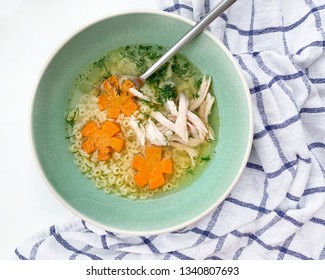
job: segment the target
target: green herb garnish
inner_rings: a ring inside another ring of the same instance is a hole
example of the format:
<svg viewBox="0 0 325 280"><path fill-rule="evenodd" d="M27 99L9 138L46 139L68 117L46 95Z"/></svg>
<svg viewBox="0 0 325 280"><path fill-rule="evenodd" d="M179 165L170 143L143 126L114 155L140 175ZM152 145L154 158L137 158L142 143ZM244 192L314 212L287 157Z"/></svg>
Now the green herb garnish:
<svg viewBox="0 0 325 280"><path fill-rule="evenodd" d="M190 174L193 175L194 175L193 169L191 167L187 167L185 170L185 172Z"/></svg>
<svg viewBox="0 0 325 280"><path fill-rule="evenodd" d="M158 102L162 104L169 100L172 100L176 98L177 96L177 94L175 86L171 84L165 84L164 86L158 89L157 103Z"/></svg>
<svg viewBox="0 0 325 280"><path fill-rule="evenodd" d="M193 93L192 95L193 99L195 99L199 97L199 94L197 93Z"/></svg>
<svg viewBox="0 0 325 280"><path fill-rule="evenodd" d="M147 83L153 86L157 90L160 84L163 80L163 77L165 77L169 66L170 64L170 62L167 62L152 75L148 78Z"/></svg>
<svg viewBox="0 0 325 280"><path fill-rule="evenodd" d="M202 77L196 80L195 81L195 88L198 90L200 88L202 81L203 78Z"/></svg>
<svg viewBox="0 0 325 280"><path fill-rule="evenodd" d="M155 60L159 58L160 54L155 51L153 46L139 45L135 46L126 46L124 50L121 54L123 58L127 58L136 65L137 71L138 69L139 74L143 74L149 67L153 62Z"/></svg>
<svg viewBox="0 0 325 280"><path fill-rule="evenodd" d="M105 77L108 76L108 77L112 75L111 74L106 65L106 57L108 56L105 56L103 57L97 61L93 63L93 65L95 68L99 68L101 70L105 70L106 74Z"/></svg>
<svg viewBox="0 0 325 280"><path fill-rule="evenodd" d="M208 156L201 157L201 162L206 162L211 160L211 159L210 155L206 155Z"/></svg>
<svg viewBox="0 0 325 280"><path fill-rule="evenodd" d="M177 76L182 78L184 77L188 77L186 78L192 77L195 73L188 62L182 63L176 56L173 58L172 65L172 69L173 73L177 75Z"/></svg>
<svg viewBox="0 0 325 280"><path fill-rule="evenodd" d="M65 119L67 123L68 124L72 127L74 125L79 113L79 107L78 107L74 110L70 111L67 115Z"/></svg>
<svg viewBox="0 0 325 280"><path fill-rule="evenodd" d="M147 120L150 116L148 113L142 112L142 114Z"/></svg>

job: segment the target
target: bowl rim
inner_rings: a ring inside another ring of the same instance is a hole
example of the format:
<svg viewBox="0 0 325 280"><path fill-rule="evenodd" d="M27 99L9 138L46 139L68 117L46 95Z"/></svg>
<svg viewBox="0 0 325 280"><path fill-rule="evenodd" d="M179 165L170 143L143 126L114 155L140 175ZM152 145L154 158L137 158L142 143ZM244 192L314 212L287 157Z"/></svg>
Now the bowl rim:
<svg viewBox="0 0 325 280"><path fill-rule="evenodd" d="M43 65L37 77L32 93L29 106L29 124L28 126L29 142L31 149L33 158L39 173L41 176L47 187L60 203L75 216L100 229L106 230L123 235L134 236L142 236L155 235L172 232L189 226L203 218L215 209L225 200L236 184L243 172L248 160L251 150L253 142L253 119L252 102L248 85L245 79L241 69L238 63L230 52L219 39L214 36L211 32L206 29L201 33L204 33L217 44L229 59L233 65L239 77L244 89L243 94L245 94L249 118L249 130L246 149L245 151L243 160L234 178L224 194L207 209L200 214L185 222L166 228L156 230L142 231L135 231L116 228L108 226L99 222L95 221L81 213L76 209L69 205L66 201L56 190L52 185L47 178L39 160L38 157L33 136L33 114L37 90L41 80L50 63L65 45L78 34L95 24L111 18L136 14L145 14L165 16L181 21L191 26L195 26L195 22L182 16L164 11L144 9L140 9L138 10L129 10L109 13L98 17L80 26L63 39L52 51Z"/></svg>

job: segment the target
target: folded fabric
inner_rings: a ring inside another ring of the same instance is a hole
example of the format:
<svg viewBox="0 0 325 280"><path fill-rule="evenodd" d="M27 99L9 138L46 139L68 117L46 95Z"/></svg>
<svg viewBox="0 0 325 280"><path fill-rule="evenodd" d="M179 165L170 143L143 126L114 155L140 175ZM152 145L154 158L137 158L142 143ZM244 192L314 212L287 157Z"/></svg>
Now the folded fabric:
<svg viewBox="0 0 325 280"><path fill-rule="evenodd" d="M182 230L155 236L129 237L102 230L76 218L61 225L55 225L22 243L15 251L15 258L22 259L325 259L325 106L325 57L324 53L325 39L325 8L324 1L316 0L285 0L238 0L233 6L210 25L209 29L232 53L240 66L249 86L253 104L254 122L254 140L252 152L243 174L228 198L214 211L198 222ZM219 1L212 0L162 0L157 2L161 9L198 21Z"/></svg>

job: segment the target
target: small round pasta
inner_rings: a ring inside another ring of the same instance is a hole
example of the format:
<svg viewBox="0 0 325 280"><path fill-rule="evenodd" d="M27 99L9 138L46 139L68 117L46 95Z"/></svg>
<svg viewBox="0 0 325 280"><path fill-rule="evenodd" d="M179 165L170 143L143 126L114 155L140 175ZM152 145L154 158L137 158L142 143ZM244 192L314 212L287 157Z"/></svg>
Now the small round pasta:
<svg viewBox="0 0 325 280"><path fill-rule="evenodd" d="M131 125L130 124L129 118L125 118L122 122L122 126L125 128L127 128Z"/></svg>

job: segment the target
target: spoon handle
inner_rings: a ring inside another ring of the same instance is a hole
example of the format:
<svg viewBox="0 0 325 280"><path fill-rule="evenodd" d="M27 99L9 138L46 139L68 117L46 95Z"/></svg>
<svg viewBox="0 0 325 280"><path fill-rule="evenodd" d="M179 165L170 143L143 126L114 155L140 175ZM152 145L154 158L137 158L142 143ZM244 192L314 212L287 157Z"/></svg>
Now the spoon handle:
<svg viewBox="0 0 325 280"><path fill-rule="evenodd" d="M144 73L140 78L144 81L172 57L188 43L199 34L214 20L223 12L230 7L233 3L238 0L224 0L219 3L199 22L192 28L172 47Z"/></svg>

